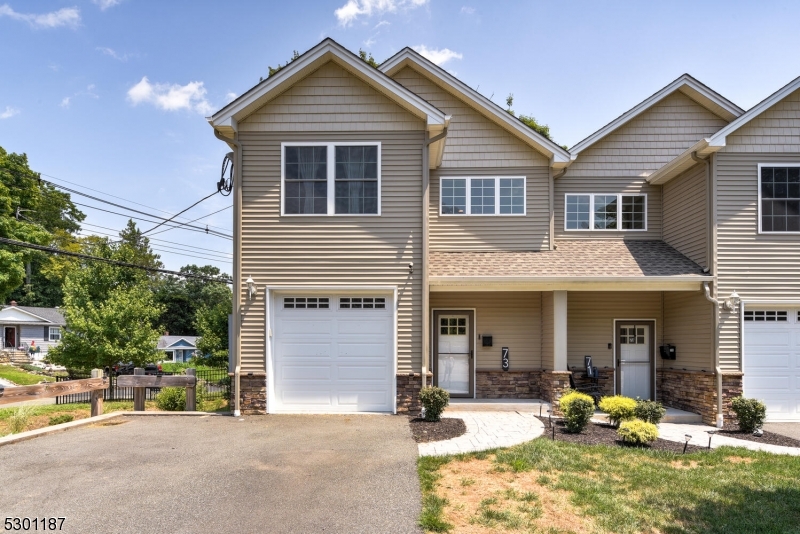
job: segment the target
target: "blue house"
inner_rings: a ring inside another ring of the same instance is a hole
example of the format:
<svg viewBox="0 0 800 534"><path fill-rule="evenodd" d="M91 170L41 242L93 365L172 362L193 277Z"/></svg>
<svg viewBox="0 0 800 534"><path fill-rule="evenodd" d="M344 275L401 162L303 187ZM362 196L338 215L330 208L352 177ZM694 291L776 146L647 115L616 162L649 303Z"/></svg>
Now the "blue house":
<svg viewBox="0 0 800 534"><path fill-rule="evenodd" d="M159 338L157 349L164 353L162 361L166 362L183 363L189 361L197 352L197 348L196 344L199 338L198 336L176 336L164 335Z"/></svg>

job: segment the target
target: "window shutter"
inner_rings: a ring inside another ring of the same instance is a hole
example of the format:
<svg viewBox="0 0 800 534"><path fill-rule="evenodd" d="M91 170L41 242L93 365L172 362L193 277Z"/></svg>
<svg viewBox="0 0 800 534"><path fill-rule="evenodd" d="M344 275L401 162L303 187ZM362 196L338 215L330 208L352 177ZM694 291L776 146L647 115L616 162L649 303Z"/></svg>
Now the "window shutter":
<svg viewBox="0 0 800 534"><path fill-rule="evenodd" d="M49 341L49 326L45 326L44 329L43 340L48 341Z"/></svg>

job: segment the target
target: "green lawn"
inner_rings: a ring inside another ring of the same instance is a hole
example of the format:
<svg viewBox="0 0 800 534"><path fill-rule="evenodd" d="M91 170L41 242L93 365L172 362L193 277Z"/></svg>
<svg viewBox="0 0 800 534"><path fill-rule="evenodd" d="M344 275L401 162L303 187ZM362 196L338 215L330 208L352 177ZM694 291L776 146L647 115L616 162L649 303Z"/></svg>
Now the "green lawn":
<svg viewBox="0 0 800 534"><path fill-rule="evenodd" d="M204 366L206 365L199 365L188 363L172 363L162 362L161 364L163 372L180 372L188 368L194 368L197 370L219 370L219 368Z"/></svg>
<svg viewBox="0 0 800 534"><path fill-rule="evenodd" d="M618 447L575 445L541 438L519 446L487 453L441 458L420 458L418 466L424 507L420 522L429 531L511 532L718 533L775 533L800 532L800 458L731 448L684 455Z"/></svg>
<svg viewBox="0 0 800 534"><path fill-rule="evenodd" d="M0 378L9 380L20 386L37 384L43 380L50 382L54 381L55 379L51 377L30 373L17 367L10 365L0 365Z"/></svg>

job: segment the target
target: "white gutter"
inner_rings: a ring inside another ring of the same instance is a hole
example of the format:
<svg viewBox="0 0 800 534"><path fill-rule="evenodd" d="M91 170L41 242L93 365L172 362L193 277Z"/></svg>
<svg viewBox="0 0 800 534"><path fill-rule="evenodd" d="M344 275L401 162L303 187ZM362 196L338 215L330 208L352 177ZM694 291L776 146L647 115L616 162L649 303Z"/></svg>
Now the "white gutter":
<svg viewBox="0 0 800 534"><path fill-rule="evenodd" d="M709 282L704 282L703 286L705 298L714 305L713 309L714 321L714 364L717 377L717 411L716 424L717 428L722 428L724 423L722 409L723 409L722 394L722 373L719 362L719 301L711 296Z"/></svg>

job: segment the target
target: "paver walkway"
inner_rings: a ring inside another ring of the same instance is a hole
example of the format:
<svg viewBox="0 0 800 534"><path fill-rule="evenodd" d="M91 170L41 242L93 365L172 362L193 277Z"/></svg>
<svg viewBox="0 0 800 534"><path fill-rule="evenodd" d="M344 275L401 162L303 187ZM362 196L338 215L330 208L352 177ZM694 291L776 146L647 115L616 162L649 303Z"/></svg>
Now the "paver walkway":
<svg viewBox="0 0 800 534"><path fill-rule="evenodd" d="M464 435L452 439L435 442L418 444L419 456L434 456L472 452L516 445L534 439L542 434L545 426L531 413L512 411L503 412L495 411L459 411L442 417L462 418L468 430Z"/></svg>
<svg viewBox="0 0 800 534"><path fill-rule="evenodd" d="M659 426L659 437L668 440L683 443L687 434L691 436L689 444L708 448L709 440L708 431L716 431L716 427L700 424L684 424L662 423ZM800 456L800 447L791 447L763 444L721 435L713 435L711 442L712 449L723 446L743 447L752 450L757 450L780 454Z"/></svg>

